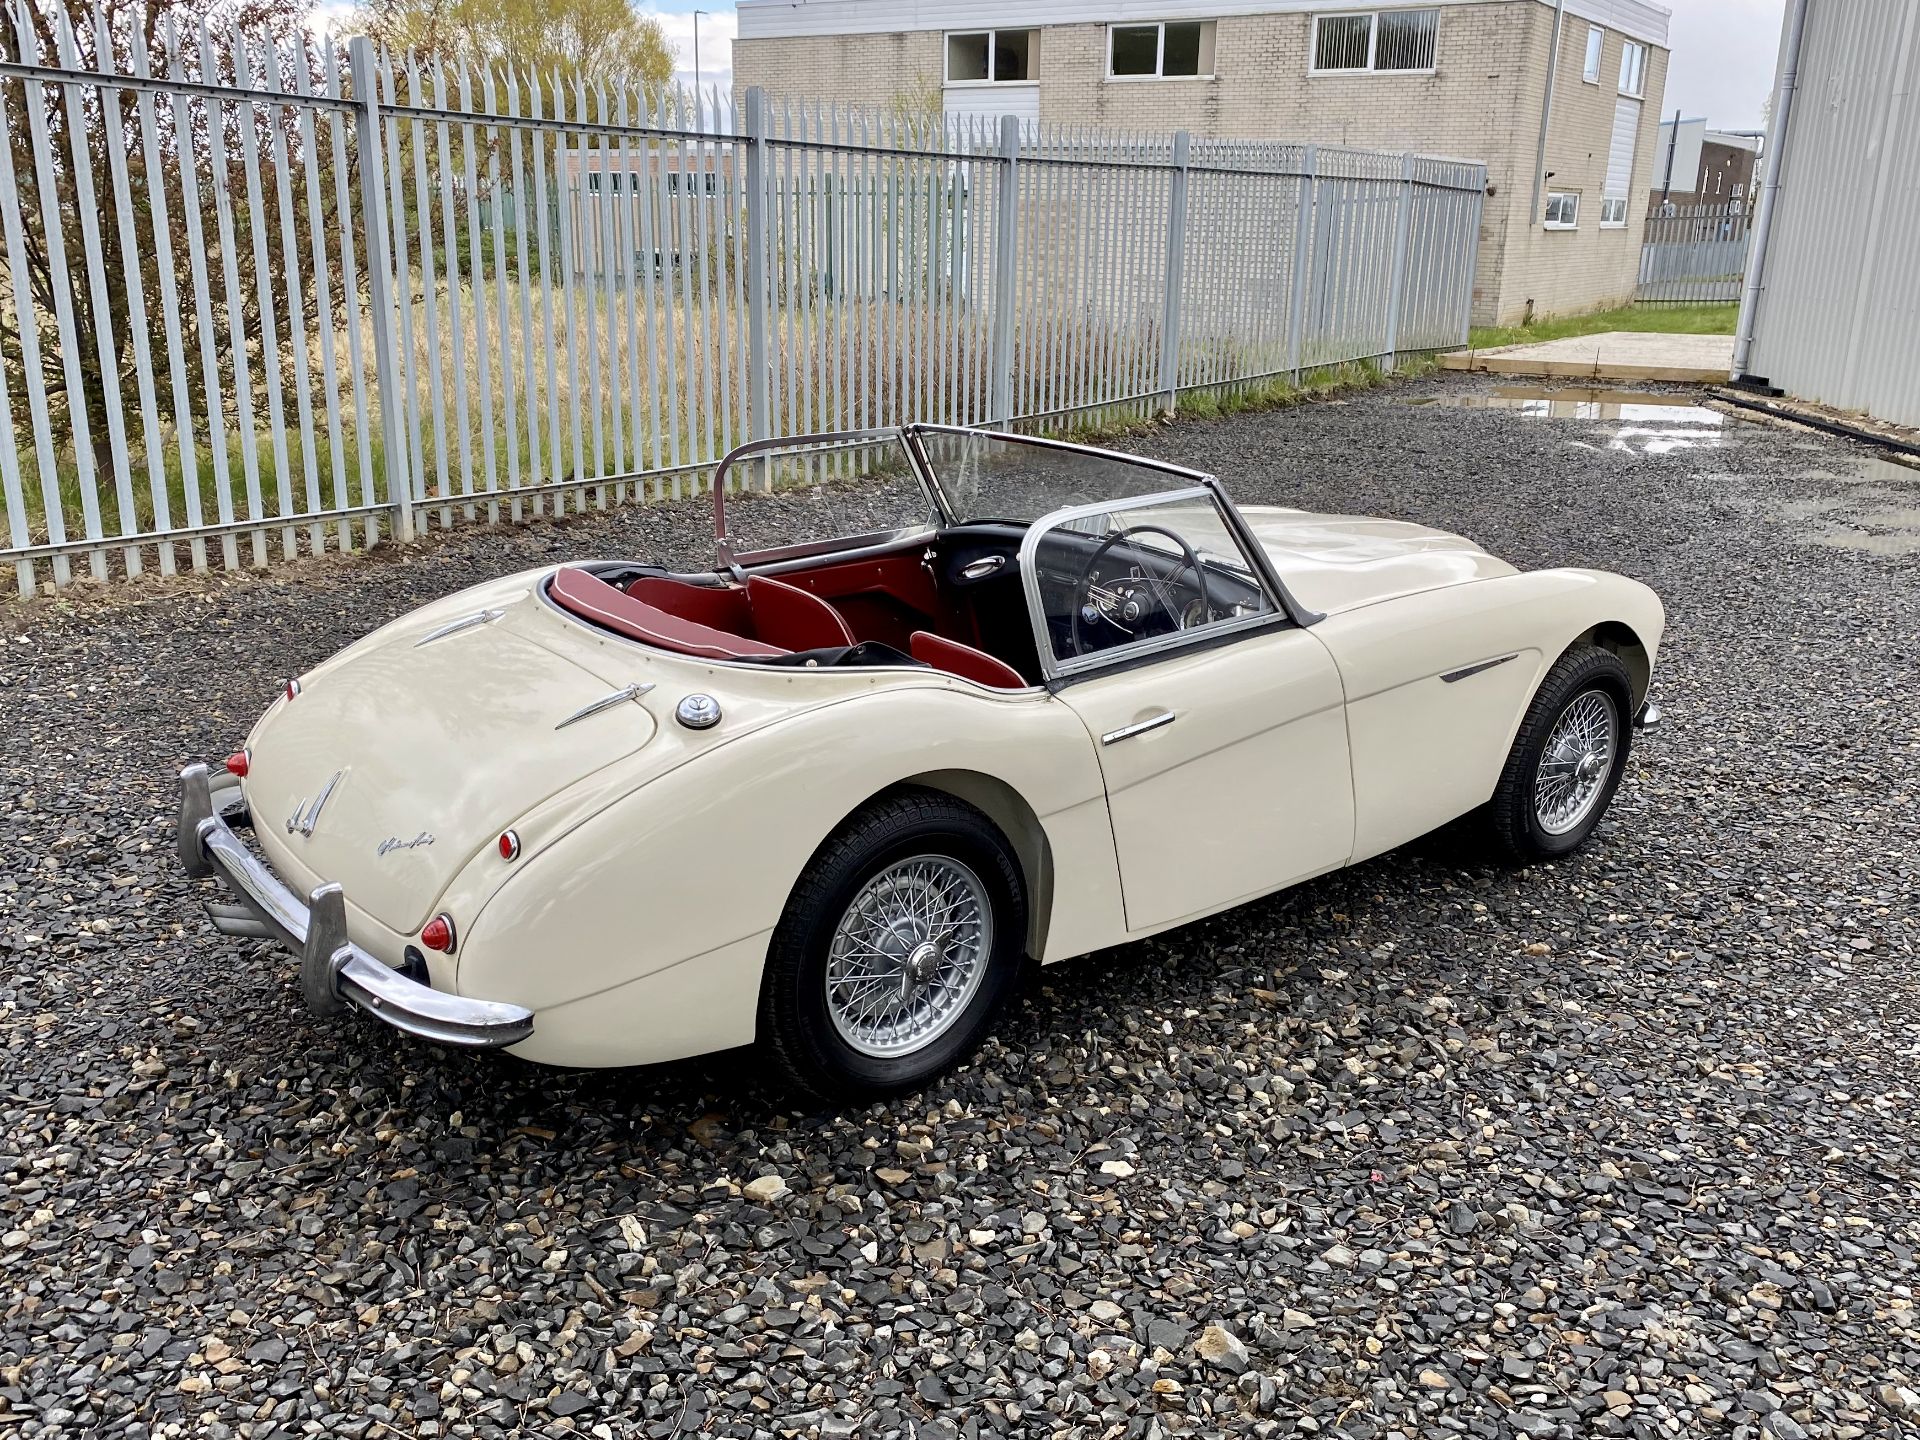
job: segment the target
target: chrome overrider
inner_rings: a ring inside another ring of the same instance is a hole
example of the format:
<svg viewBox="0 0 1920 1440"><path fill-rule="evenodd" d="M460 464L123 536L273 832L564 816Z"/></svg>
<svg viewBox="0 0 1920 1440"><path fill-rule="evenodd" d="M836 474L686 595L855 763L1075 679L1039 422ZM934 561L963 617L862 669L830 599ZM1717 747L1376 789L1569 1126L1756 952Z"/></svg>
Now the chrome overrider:
<svg viewBox="0 0 1920 1440"><path fill-rule="evenodd" d="M191 877L219 875L243 903L208 905L211 921L223 934L274 941L299 956L301 990L310 1009L323 1016L339 1015L349 1002L402 1031L444 1044L490 1049L515 1044L533 1034L534 1012L517 1005L454 996L408 977L348 940L344 892L340 884L321 884L303 902L234 832L252 823L238 779L197 763L182 769L178 843L180 862Z"/></svg>

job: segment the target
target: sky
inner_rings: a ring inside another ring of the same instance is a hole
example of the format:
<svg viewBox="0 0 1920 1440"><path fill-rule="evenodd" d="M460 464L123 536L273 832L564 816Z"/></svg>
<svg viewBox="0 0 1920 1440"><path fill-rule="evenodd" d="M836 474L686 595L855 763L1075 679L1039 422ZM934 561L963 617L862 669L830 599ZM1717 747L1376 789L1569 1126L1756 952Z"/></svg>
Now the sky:
<svg viewBox="0 0 1920 1440"><path fill-rule="evenodd" d="M1771 88L1785 0L1664 0L1673 13L1670 31L1672 54L1663 110L1669 116L1678 107L1689 117L1704 116L1716 128L1747 129L1761 126L1764 102ZM654 0L642 7L659 16L676 51L679 78L688 83L694 79L693 39L696 9L707 11L699 17L701 76L707 84L730 83L730 42L736 31L735 7L724 0Z"/></svg>
<svg viewBox="0 0 1920 1440"><path fill-rule="evenodd" d="M731 43L736 31L736 18L733 5L722 0L655 0L655 3L642 3L639 8L660 18L676 57L676 79L689 85L695 81L693 39L697 22L700 48L700 80L707 85L729 85L731 81ZM696 10L705 12L696 19Z"/></svg>
<svg viewBox="0 0 1920 1440"><path fill-rule="evenodd" d="M1666 116L1680 108L1687 117L1705 117L1715 129L1754 129L1763 125L1763 106L1773 86L1785 0L1662 0L1673 13L1670 28L1671 57L1663 107Z"/></svg>

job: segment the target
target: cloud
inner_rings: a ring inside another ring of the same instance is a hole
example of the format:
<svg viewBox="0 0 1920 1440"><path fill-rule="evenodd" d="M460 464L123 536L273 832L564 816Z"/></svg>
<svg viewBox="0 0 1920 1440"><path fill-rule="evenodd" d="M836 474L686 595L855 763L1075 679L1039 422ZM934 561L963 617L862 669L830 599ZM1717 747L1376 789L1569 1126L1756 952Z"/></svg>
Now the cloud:
<svg viewBox="0 0 1920 1440"><path fill-rule="evenodd" d="M1688 116L1702 116L1719 128L1751 128L1760 125L1763 105L1772 88L1785 0L1688 0L1675 6L1670 31L1672 54L1663 106L1666 117L1679 108Z"/></svg>
<svg viewBox="0 0 1920 1440"><path fill-rule="evenodd" d="M699 17L700 79L706 85L732 86L731 43L737 32L737 19L730 6L717 6ZM661 22L676 58L676 80L690 85L695 79L693 44L695 16L691 10L669 10L650 5L643 8Z"/></svg>

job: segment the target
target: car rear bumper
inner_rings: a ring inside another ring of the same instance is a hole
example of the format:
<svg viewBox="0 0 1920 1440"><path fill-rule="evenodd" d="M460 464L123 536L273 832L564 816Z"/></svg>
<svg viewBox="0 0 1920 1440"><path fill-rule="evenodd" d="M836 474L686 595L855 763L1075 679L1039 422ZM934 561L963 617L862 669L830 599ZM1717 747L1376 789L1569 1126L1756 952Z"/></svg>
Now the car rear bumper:
<svg viewBox="0 0 1920 1440"><path fill-rule="evenodd" d="M208 905L214 926L226 934L273 941L299 957L302 992L310 1008L320 1015L337 1015L350 1002L401 1031L440 1043L473 1048L497 1048L516 1044L534 1033L534 1012L520 1006L453 995L411 978L354 944L347 936L345 894L338 884L321 884L303 900L234 831L252 823L237 781L200 763L183 769L177 844L182 865L192 877L218 875L242 903Z"/></svg>

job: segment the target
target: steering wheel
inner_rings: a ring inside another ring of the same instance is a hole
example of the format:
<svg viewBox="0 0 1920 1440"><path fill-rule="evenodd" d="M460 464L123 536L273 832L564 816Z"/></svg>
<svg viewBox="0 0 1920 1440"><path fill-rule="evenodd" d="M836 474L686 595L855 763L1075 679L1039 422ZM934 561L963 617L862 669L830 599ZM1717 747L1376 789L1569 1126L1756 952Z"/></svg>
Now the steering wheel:
<svg viewBox="0 0 1920 1440"><path fill-rule="evenodd" d="M1073 655L1088 653L1082 626L1082 614L1091 604L1092 577L1101 559L1114 547L1138 535L1152 533L1170 539L1182 553L1181 569L1191 568L1195 575L1201 601L1207 615L1211 616L1213 609L1207 585L1206 571L1193 548L1182 536L1168 528L1152 524L1142 524L1123 529L1109 536L1097 546L1082 566L1074 587L1071 616L1071 642ZM1179 612L1163 588L1164 577L1155 577L1142 566L1144 579L1155 592L1162 609L1173 621L1176 628L1180 628Z"/></svg>

